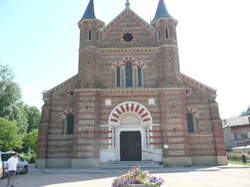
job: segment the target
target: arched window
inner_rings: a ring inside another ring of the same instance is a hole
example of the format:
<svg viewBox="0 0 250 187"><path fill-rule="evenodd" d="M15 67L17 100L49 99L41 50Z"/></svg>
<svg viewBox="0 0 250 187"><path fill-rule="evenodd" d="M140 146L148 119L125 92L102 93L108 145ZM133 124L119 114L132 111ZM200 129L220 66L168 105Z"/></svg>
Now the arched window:
<svg viewBox="0 0 250 187"><path fill-rule="evenodd" d="M137 74L138 78L137 76L138 80L138 87L142 87L142 68L141 67L137 67Z"/></svg>
<svg viewBox="0 0 250 187"><path fill-rule="evenodd" d="M157 40L160 41L161 37L161 33L162 32L158 31L157 36Z"/></svg>
<svg viewBox="0 0 250 187"><path fill-rule="evenodd" d="M92 40L92 34L91 30L89 30L88 35L88 40Z"/></svg>
<svg viewBox="0 0 250 187"><path fill-rule="evenodd" d="M194 118L192 113L187 113L187 118L188 132L190 133L194 133Z"/></svg>
<svg viewBox="0 0 250 187"><path fill-rule="evenodd" d="M125 82L126 88L130 88L133 87L133 77L132 72L133 72L132 68L132 64L131 62L127 62L125 66L125 70L126 84Z"/></svg>
<svg viewBox="0 0 250 187"><path fill-rule="evenodd" d="M121 72L120 67L116 67L116 87L120 88L118 87L122 86L120 85L121 81L121 75L120 77Z"/></svg>
<svg viewBox="0 0 250 187"><path fill-rule="evenodd" d="M66 134L68 135L72 135L74 131L74 115L72 113L68 113L70 114L67 114L66 119Z"/></svg>
<svg viewBox="0 0 250 187"><path fill-rule="evenodd" d="M169 32L168 28L166 28L165 33L165 38L166 40L169 39Z"/></svg>

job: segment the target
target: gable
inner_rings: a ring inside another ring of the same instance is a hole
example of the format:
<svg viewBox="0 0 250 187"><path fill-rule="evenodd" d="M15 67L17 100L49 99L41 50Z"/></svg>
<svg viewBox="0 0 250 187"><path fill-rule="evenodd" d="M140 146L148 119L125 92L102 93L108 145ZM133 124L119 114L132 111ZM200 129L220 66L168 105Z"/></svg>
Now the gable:
<svg viewBox="0 0 250 187"><path fill-rule="evenodd" d="M146 22L130 9L126 9L120 14L111 22L101 30L102 34L102 41L103 45L109 47L109 45L113 47L120 47L133 44L132 45L136 47L137 47L149 44L155 41L155 28ZM128 33L133 35L133 40L129 42L124 41L123 36Z"/></svg>

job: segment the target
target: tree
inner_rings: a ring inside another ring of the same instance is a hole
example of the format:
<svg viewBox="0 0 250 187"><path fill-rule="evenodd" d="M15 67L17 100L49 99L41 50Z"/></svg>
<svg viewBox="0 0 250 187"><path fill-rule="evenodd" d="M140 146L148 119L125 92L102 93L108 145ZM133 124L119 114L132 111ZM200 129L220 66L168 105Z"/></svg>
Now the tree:
<svg viewBox="0 0 250 187"><path fill-rule="evenodd" d="M35 129L25 135L23 139L23 147L26 152L31 152L35 153L36 152L37 142L38 133L38 129Z"/></svg>
<svg viewBox="0 0 250 187"><path fill-rule="evenodd" d="M2 118L0 118L0 150L2 151L6 151L11 150L17 148L19 148L21 145L21 139L19 135L17 133L17 127L15 123Z"/></svg>
<svg viewBox="0 0 250 187"><path fill-rule="evenodd" d="M13 83L14 76L11 69L6 65L2 65L0 62L0 117L7 118L5 119L10 119L13 111L14 109L14 105L20 100L21 96L21 92L19 87L14 81Z"/></svg>
<svg viewBox="0 0 250 187"><path fill-rule="evenodd" d="M28 126L29 126L27 117L27 113L26 113L24 104L21 102L17 103L13 106L13 109L11 115L9 116L9 120L14 121L17 125L18 130L18 134L19 134L23 137L27 132Z"/></svg>
<svg viewBox="0 0 250 187"><path fill-rule="evenodd" d="M24 109L26 112L28 123L28 127L27 132L31 132L34 129L38 129L39 123L40 123L41 115L41 114L38 108L34 106L30 106L30 107L26 105L25 105Z"/></svg>
<svg viewBox="0 0 250 187"><path fill-rule="evenodd" d="M246 116L250 115L250 107L249 105L247 110L242 112L240 116Z"/></svg>

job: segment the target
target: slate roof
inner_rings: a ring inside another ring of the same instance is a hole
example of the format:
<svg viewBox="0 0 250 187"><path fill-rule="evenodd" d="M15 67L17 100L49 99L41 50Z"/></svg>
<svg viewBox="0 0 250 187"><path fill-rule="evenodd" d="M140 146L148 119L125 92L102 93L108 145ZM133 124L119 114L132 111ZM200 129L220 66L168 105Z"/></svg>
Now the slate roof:
<svg viewBox="0 0 250 187"><path fill-rule="evenodd" d="M171 17L170 14L169 14L165 4L164 0L159 0L159 1L156 13L154 19L154 20L164 17Z"/></svg>
<svg viewBox="0 0 250 187"><path fill-rule="evenodd" d="M242 117L232 118L224 120L223 121L223 127L232 127L239 126L250 125L250 116L244 116Z"/></svg>
<svg viewBox="0 0 250 187"><path fill-rule="evenodd" d="M95 17L94 2L93 0L90 0L88 5L82 18L83 19L94 19L97 17Z"/></svg>

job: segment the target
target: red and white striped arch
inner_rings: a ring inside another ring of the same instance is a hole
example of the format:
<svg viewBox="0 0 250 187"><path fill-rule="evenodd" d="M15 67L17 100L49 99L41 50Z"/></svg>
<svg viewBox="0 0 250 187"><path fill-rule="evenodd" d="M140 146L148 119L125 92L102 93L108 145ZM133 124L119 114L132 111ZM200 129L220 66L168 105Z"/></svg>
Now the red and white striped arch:
<svg viewBox="0 0 250 187"><path fill-rule="evenodd" d="M108 120L109 124L120 124L120 122L121 116L122 116L127 113L133 113L140 117L141 123L151 123L152 125L152 118L150 113L146 107L141 104L134 102L130 101L132 102L125 102L118 105L114 108L110 114L109 118Z"/></svg>

